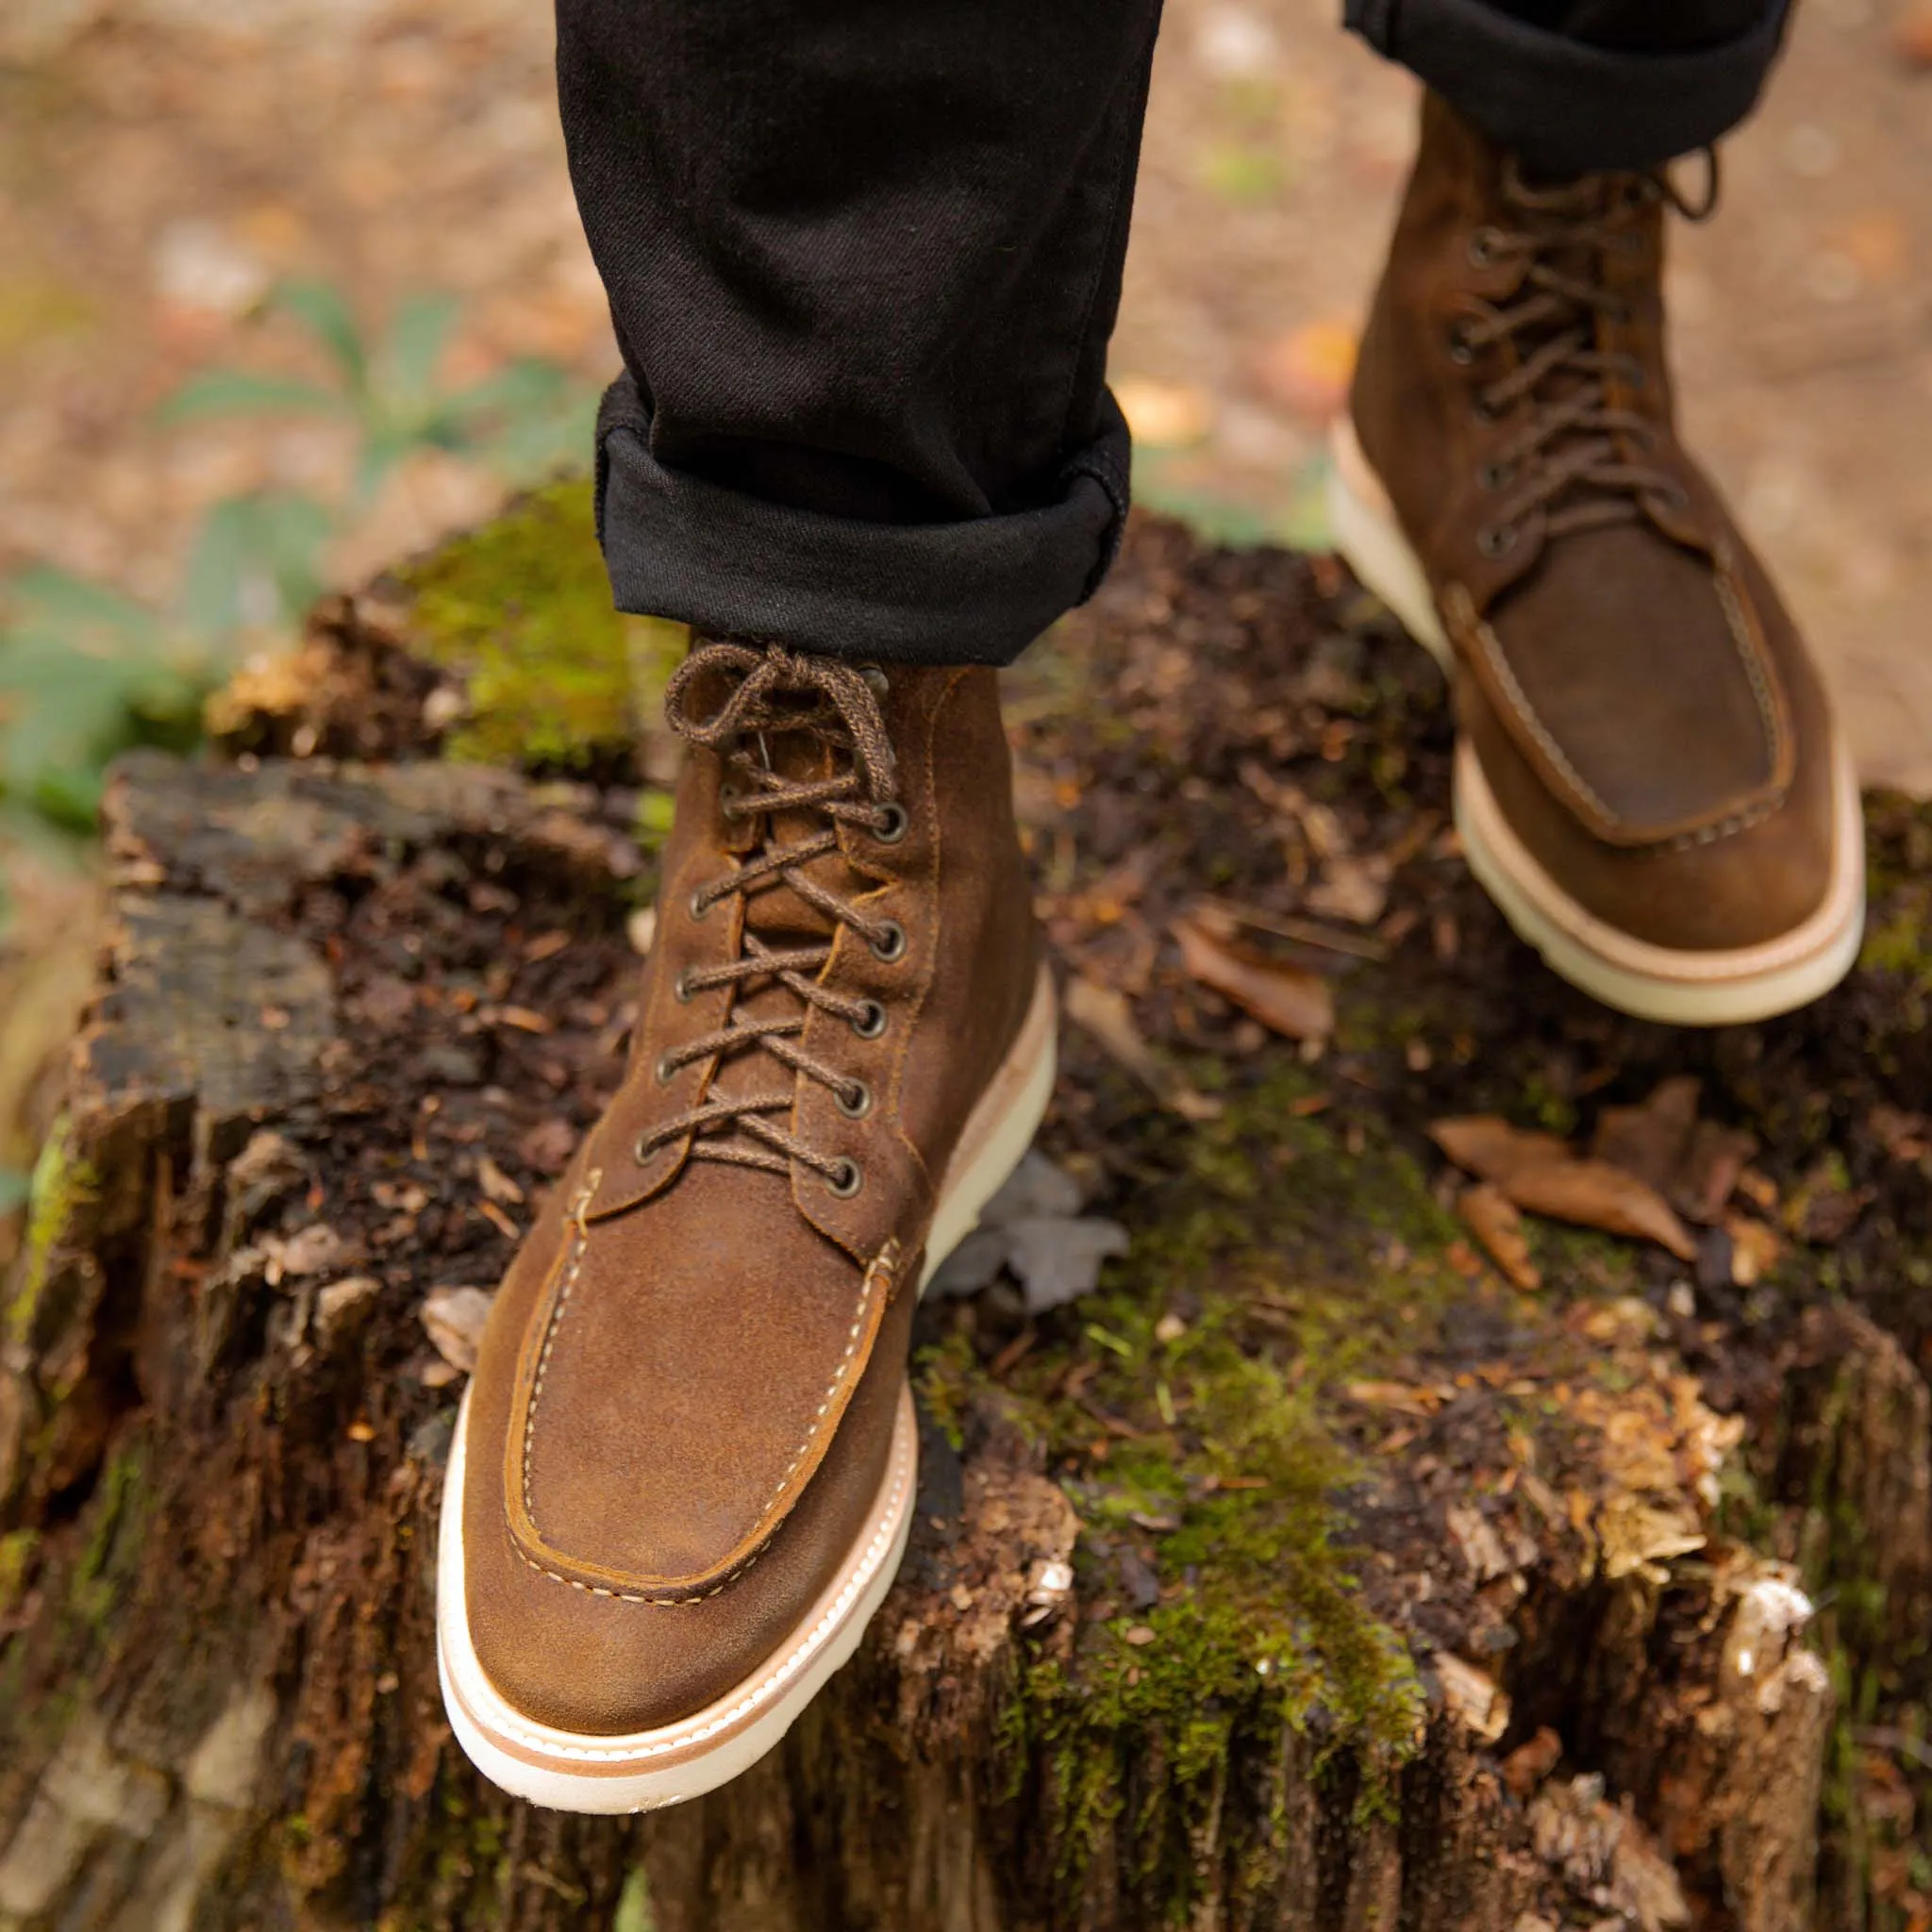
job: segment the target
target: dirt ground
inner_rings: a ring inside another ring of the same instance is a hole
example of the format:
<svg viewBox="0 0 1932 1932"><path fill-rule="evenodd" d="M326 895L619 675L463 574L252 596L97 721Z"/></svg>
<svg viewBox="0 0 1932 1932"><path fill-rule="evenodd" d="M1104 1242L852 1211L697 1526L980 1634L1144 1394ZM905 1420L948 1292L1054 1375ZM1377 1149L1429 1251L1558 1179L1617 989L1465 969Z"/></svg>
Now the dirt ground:
<svg viewBox="0 0 1932 1932"><path fill-rule="evenodd" d="M218 496L260 484L325 487L349 460L343 431L288 420L158 427L151 407L193 369L241 360L294 369L307 353L293 333L249 318L270 278L293 272L328 278L374 318L412 290L452 289L469 304L455 363L477 375L515 355L542 354L596 381L614 360L600 291L576 228L551 99L549 9L510 0L9 0L0 23L0 573L42 558L164 598L199 510ZM1671 275L1690 423L1829 660L1868 776L1932 791L1932 73L1901 55L1901 0L1805 0L1790 54L1762 117L1728 146L1722 218L1683 237ZM1327 0L1172 0L1161 50L1115 373L1149 434L1151 493L1214 500L1227 520L1309 541L1320 539L1316 463L1410 143L1412 84L1336 30ZM411 461L337 555L344 576L483 512L496 487L473 466L437 455Z"/></svg>

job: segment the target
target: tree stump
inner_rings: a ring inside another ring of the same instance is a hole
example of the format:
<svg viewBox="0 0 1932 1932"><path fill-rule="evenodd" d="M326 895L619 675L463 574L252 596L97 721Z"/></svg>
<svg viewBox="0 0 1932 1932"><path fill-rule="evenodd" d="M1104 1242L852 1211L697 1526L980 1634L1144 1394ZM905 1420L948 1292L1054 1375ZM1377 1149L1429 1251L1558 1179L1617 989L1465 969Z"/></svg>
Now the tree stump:
<svg viewBox="0 0 1932 1932"><path fill-rule="evenodd" d="M1932 1600L1932 1127L1925 1122L1931 815L1874 798L1874 939L1848 987L1791 1020L1706 1036L1622 1022L1554 981L1471 886L1446 822L1448 728L1437 674L1329 565L1276 552L1219 553L1143 521L1110 585L1013 677L1020 803L1070 1009L1043 1206L980 1242L977 1292L928 1300L918 1335L924 1481L912 1552L860 1654L770 1758L713 1798L641 1820L576 1821L510 1803L471 1774L442 1724L432 1649L439 1487L461 1372L466 1288L486 1291L618 1072L662 804L662 745L634 751L627 692L661 675L666 640L601 608L584 491L570 487L318 617L299 655L250 670L221 704L219 757L128 761L108 804L115 925L0 1317L0 1911L10 1932L568 1926L662 1932L1902 1932L1929 1924L1926 1630ZM1514 1215L1468 1135L1438 1121L1492 1114L1607 1158L1631 1235ZM1126 1231L1093 1291L1050 1308L1052 1279L1100 1249L1094 1216Z"/></svg>

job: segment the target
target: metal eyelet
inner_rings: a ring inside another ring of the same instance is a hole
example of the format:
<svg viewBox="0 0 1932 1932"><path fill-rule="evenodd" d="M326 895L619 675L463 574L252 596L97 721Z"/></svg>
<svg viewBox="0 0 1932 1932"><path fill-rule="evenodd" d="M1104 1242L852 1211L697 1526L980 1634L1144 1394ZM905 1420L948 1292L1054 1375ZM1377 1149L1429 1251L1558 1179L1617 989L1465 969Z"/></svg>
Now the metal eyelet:
<svg viewBox="0 0 1932 1932"><path fill-rule="evenodd" d="M841 1160L833 1172L824 1176L824 1184L828 1193L839 1199L850 1199L858 1194L863 1183L863 1171L858 1162L848 1158Z"/></svg>
<svg viewBox="0 0 1932 1932"><path fill-rule="evenodd" d="M1498 257L1499 245L1502 240L1500 232L1492 226L1484 226L1476 230L1471 239L1468 249L1468 258L1471 264L1480 270L1493 265Z"/></svg>
<svg viewBox="0 0 1932 1932"><path fill-rule="evenodd" d="M701 888L692 891L688 905L689 916L695 922L703 921L707 917L709 908L708 902L705 898Z"/></svg>
<svg viewBox="0 0 1932 1932"><path fill-rule="evenodd" d="M883 668L875 663L868 663L858 667L858 674L876 698L883 698L890 692L890 679Z"/></svg>
<svg viewBox="0 0 1932 1932"><path fill-rule="evenodd" d="M1468 367L1475 360L1475 350L1458 327L1452 331L1448 337L1447 349L1450 360L1458 366Z"/></svg>
<svg viewBox="0 0 1932 1932"><path fill-rule="evenodd" d="M882 822L873 827L873 836L881 843L891 845L900 842L907 835L909 825L909 815L902 805L894 801L887 804L881 809Z"/></svg>
<svg viewBox="0 0 1932 1932"><path fill-rule="evenodd" d="M641 1166L647 1165L653 1159L658 1149L648 1143L648 1136L641 1133L633 1142L632 1156L634 1162Z"/></svg>
<svg viewBox="0 0 1932 1932"><path fill-rule="evenodd" d="M1495 526L1491 525L1479 530L1476 541L1478 549L1484 557L1492 558L1500 557L1512 548L1517 541L1518 533L1515 527L1510 525Z"/></svg>
<svg viewBox="0 0 1932 1932"><path fill-rule="evenodd" d="M1670 510L1680 512L1687 510L1690 506L1690 496L1681 486L1674 483L1652 492L1664 508Z"/></svg>
<svg viewBox="0 0 1932 1932"><path fill-rule="evenodd" d="M1484 462L1478 470L1478 482L1484 490L1493 491L1503 489L1508 483L1512 472L1510 466L1496 462Z"/></svg>
<svg viewBox="0 0 1932 1932"><path fill-rule="evenodd" d="M884 1034L888 1024L888 1011L883 1004L875 1000L867 1000L859 1016L850 1021L851 1029L860 1040L871 1041L878 1039Z"/></svg>
<svg viewBox="0 0 1932 1932"><path fill-rule="evenodd" d="M903 926L897 921L884 921L880 938L872 942L872 952L882 963L894 963L903 958L908 950L908 937Z"/></svg>
<svg viewBox="0 0 1932 1932"><path fill-rule="evenodd" d="M677 1073L677 1068L673 1064L671 1056L667 1053L658 1059L655 1069L656 1079L659 1085L668 1085Z"/></svg>
<svg viewBox="0 0 1932 1932"><path fill-rule="evenodd" d="M691 981L691 973L689 968L679 973L674 984L674 996L679 1005L689 1004L694 995Z"/></svg>
<svg viewBox="0 0 1932 1932"><path fill-rule="evenodd" d="M864 1080L854 1079L847 1087L835 1091L835 1101L841 1113L852 1119L863 1119L871 1110L874 1099L872 1089Z"/></svg>
<svg viewBox="0 0 1932 1932"><path fill-rule="evenodd" d="M1471 394L1471 413L1476 423L1483 425L1491 425L1501 420L1502 412L1481 391Z"/></svg>

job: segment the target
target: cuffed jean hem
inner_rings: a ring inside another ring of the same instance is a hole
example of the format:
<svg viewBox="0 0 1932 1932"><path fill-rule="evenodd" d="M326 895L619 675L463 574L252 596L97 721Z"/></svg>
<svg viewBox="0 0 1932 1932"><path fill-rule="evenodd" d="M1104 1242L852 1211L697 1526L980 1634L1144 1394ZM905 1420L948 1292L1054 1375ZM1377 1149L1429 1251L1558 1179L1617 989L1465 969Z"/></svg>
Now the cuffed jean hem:
<svg viewBox="0 0 1932 1932"><path fill-rule="evenodd" d="M1538 28L1479 0L1346 0L1345 24L1383 54L1408 68L1463 115L1540 175L1648 169L1716 142L1753 109L1781 44L1790 0L1767 0L1760 22L1737 40L1692 53L1647 54L1602 48Z"/></svg>
<svg viewBox="0 0 1932 1932"><path fill-rule="evenodd" d="M770 641L856 660L1006 665L1060 615L1093 593L1113 560L1128 504L1130 446L1126 425L1110 398L1102 434L1061 469L1057 499L1038 508L939 524L895 525L830 516L755 497L660 465L650 449L650 417L634 381L626 375L608 392L598 426L597 529L619 609L683 621L709 634Z"/></svg>

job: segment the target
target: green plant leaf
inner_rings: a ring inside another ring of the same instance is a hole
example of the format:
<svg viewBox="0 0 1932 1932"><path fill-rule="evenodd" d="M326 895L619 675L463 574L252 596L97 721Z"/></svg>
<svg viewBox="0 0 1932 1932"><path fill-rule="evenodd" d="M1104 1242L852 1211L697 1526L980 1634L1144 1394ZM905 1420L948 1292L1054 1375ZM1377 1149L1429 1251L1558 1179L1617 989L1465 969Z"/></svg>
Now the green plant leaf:
<svg viewBox="0 0 1932 1932"><path fill-rule="evenodd" d="M342 394L304 379L239 370L213 370L192 377L158 407L157 419L169 425L225 416L291 413L341 415L348 406Z"/></svg>
<svg viewBox="0 0 1932 1932"><path fill-rule="evenodd" d="M87 633L131 641L152 641L158 636L158 621L148 608L107 586L48 565L33 565L16 575L8 586L4 601L15 611L15 629L22 632ZM0 690L6 685L4 668L0 668Z"/></svg>
<svg viewBox="0 0 1932 1932"><path fill-rule="evenodd" d="M334 522L325 505L298 492L262 492L219 501L206 514L192 548L181 601L182 619L194 633L220 643L242 631L292 624L313 600L322 585L321 554L333 533Z"/></svg>
<svg viewBox="0 0 1932 1932"><path fill-rule="evenodd" d="M368 357L357 321L341 292L325 282L303 280L280 283L270 296L270 304L298 318L328 351L353 390L359 392L367 388Z"/></svg>
<svg viewBox="0 0 1932 1932"><path fill-rule="evenodd" d="M400 305L391 323L381 357L381 370L397 399L407 407L426 405L435 395L436 371L458 318L461 306L458 298L443 292L413 296Z"/></svg>

